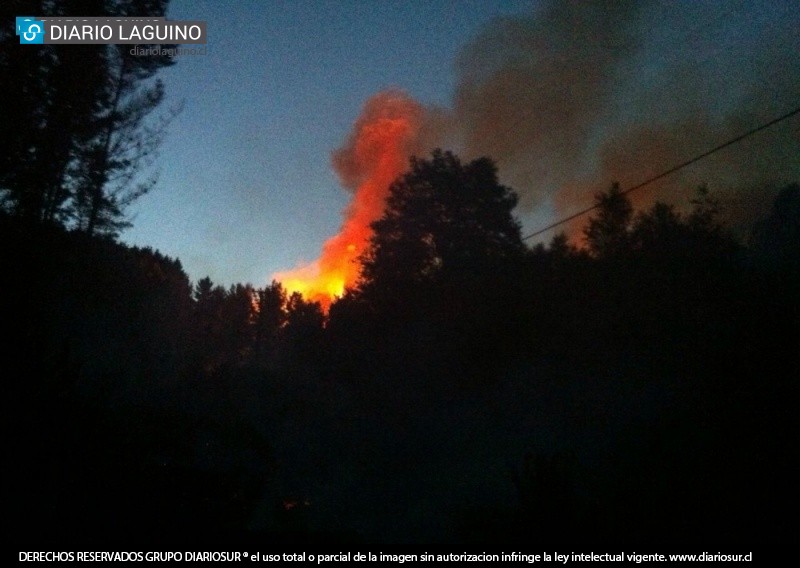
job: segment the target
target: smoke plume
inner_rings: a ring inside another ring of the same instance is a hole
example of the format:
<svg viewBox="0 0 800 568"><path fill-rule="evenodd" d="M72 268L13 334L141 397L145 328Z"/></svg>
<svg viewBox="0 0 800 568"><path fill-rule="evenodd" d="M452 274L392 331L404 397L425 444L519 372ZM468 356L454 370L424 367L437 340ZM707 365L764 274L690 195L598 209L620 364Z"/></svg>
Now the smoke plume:
<svg viewBox="0 0 800 568"><path fill-rule="evenodd" d="M463 49L456 62L457 80L452 109L429 109L398 91L379 93L368 101L343 147L333 153L333 164L344 186L355 193L340 232L325 243L320 260L299 270L276 275L288 288L326 303L358 280L357 256L363 252L370 235L369 223L379 217L391 182L408 165L408 156L439 146L455 150L466 159L489 155L498 165L501 181L520 194L520 215L541 224L591 205L594 194L617 182L626 189L800 105L800 13L789 3L761 1L660 3L651 0L603 2L553 0L541 3L533 14L496 19ZM800 118L796 116L631 195L637 208L659 199L682 208L688 206L692 191L706 183L733 225L747 226L766 212L777 187L800 179ZM563 227L578 242L583 218ZM540 227L529 222L524 229L532 231Z"/></svg>
<svg viewBox="0 0 800 568"><path fill-rule="evenodd" d="M497 20L464 49L457 63L460 78L455 97L453 123L458 125L467 158L486 154L497 161L503 181L520 193L522 214L546 206L559 217L591 205L594 192L607 189L616 180L625 189L711 148L800 104L800 14L786 4L769 2L691 3L550 1L532 15ZM800 178L800 120L795 117L630 196L639 207L658 199L683 207L698 185L707 183L732 224L747 224L760 216L767 208L777 187ZM567 229L574 234L584 220L578 220Z"/></svg>

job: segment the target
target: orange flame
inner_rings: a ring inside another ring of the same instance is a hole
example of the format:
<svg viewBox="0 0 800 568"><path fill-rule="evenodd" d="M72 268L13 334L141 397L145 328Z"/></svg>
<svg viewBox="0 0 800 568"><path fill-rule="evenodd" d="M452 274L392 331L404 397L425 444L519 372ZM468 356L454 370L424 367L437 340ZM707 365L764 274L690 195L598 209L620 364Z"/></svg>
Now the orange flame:
<svg viewBox="0 0 800 568"><path fill-rule="evenodd" d="M358 259L368 246L372 232L370 224L381 216L390 185L408 166L409 156L417 150L419 133L423 120L423 107L402 92L386 91L373 96L367 101L344 146L333 152L332 163L344 187L354 192L353 199L343 213L345 218L339 233L325 242L320 256L317 260L293 270L276 273L273 278L281 282L289 293L298 292L307 300L320 302L326 312L332 302L358 281L360 274Z"/></svg>

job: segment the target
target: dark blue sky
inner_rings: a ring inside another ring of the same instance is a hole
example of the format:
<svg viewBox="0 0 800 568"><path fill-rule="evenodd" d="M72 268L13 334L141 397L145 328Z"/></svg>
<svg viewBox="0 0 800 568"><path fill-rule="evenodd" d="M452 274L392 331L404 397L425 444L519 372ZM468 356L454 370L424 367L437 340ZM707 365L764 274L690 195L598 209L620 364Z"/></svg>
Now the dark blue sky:
<svg viewBox="0 0 800 568"><path fill-rule="evenodd" d="M541 182L544 189L528 187L524 200L536 205L519 212L528 229L536 229L557 214L558 200L580 202L563 189L590 196L600 180L633 183L797 105L800 98L800 16L793 2L734 0L727 2L656 2L593 4L564 9L555 1L545 13L539 1L241 1L171 0L168 17L208 21L208 55L179 57L177 64L162 73L170 104L185 100L185 109L172 125L158 161L160 184L134 206L134 227L122 235L125 242L154 248L180 259L193 281L207 275L224 286L243 281L262 287L273 273L316 259L323 241L338 231L350 194L341 188L331 166L330 153L344 142L365 101L380 90L399 87L425 105L453 109L456 86L471 74L464 61L497 79L517 72L516 84L488 83L487 91L472 90L451 115L455 124L472 120L475 134L484 125L474 109L484 108L497 113L494 139L472 139L473 150L498 159L503 180L516 188ZM763 137L715 159L676 181L688 187L704 181L757 186L767 180L790 180L800 176L797 119L770 138ZM520 27L495 25L500 16L522 16ZM751 208L752 192L735 194L741 208ZM636 48L625 46L629 24ZM538 22L533 12L546 14Z"/></svg>

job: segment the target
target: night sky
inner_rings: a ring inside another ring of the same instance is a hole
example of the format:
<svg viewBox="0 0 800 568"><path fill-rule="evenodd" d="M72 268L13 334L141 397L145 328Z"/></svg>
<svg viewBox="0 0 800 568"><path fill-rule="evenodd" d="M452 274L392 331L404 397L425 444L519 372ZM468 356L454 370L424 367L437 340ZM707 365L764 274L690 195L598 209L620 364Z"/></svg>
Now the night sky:
<svg viewBox="0 0 800 568"><path fill-rule="evenodd" d="M160 75L166 84L169 106L185 100L184 110L172 125L156 167L160 172L159 185L132 208L134 227L123 234L125 243L153 247L180 260L193 281L208 275L218 284L249 282L261 287L276 273L316 259L323 241L338 231L350 194L343 190L331 165L330 152L342 145L367 98L384 89L398 87L427 107L456 108L453 120L460 127L475 115L458 107L458 87L476 78L465 68L492 69L495 47L500 58L509 56L498 17L520 18L536 30L536 15L543 7L536 1L412 2L224 2L173 0L169 7L169 18L208 20L208 56L185 56ZM501 134L525 150L545 161L545 167L528 171L513 170L520 156L505 157L497 150L502 180L524 194L518 214L526 231L535 230L564 211L564 187L588 196L619 176L621 166L608 163L649 144L630 138L641 125L663 125L696 140L697 146L669 150L647 167L626 168L624 183L637 181L689 154L788 109L799 89L790 62L797 57L797 19L790 2L670 3L637 3L638 16L632 18L637 48L614 67L614 76L598 78L606 87L605 99L593 86L575 94L575 111L544 112L541 124L535 114L512 108L499 118ZM554 77L543 63L534 60L541 46L523 44L510 58L529 55L527 92L552 90L552 84L573 80L566 69L585 75L579 43L567 39L548 54L563 68ZM777 164L782 170L765 182L780 182L797 176L796 152L783 146L782 155L762 154L759 164ZM703 136L694 136L684 117L707 120ZM556 175L546 168L563 158L572 178ZM491 142L476 147L454 148L469 153L494 152ZM690 186L707 180L701 173L681 179ZM783 141L795 139L796 121L783 131ZM596 34L597 48L614 50L619 45L603 45L605 38ZM560 124L560 116L582 116L591 118ZM567 29L575 29L574 22L560 22ZM463 141L479 130L465 133Z"/></svg>

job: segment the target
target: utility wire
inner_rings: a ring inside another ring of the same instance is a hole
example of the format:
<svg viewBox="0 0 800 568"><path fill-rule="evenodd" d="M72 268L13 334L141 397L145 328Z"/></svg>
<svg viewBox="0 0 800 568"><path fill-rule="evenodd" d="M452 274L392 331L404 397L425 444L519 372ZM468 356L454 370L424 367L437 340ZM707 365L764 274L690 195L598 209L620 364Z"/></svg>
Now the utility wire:
<svg viewBox="0 0 800 568"><path fill-rule="evenodd" d="M709 150L675 166L638 184L624 190L619 193L622 195L627 195L652 183L699 161L725 148L735 144L757 133L792 117L800 112L800 106L770 121L745 132ZM600 207L599 203L591 206L553 223L526 236L522 237L522 240L526 240L544 233L554 228L584 215Z"/></svg>

